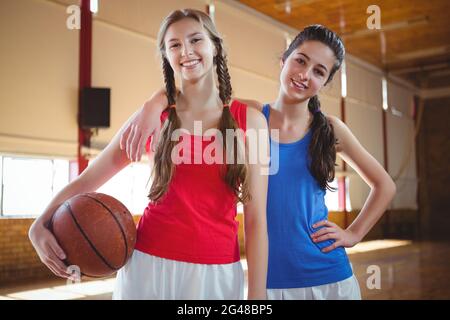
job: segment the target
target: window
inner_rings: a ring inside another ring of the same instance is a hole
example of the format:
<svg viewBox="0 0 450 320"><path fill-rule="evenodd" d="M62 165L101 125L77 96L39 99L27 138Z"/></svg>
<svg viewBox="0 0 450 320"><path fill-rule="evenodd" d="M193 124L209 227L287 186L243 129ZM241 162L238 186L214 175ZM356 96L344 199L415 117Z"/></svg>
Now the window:
<svg viewBox="0 0 450 320"><path fill-rule="evenodd" d="M338 180L336 177L330 184L331 188L336 188L336 191L332 191L326 190L325 199L325 203L329 211L340 211L339 202L339 197Z"/></svg>
<svg viewBox="0 0 450 320"><path fill-rule="evenodd" d="M53 159L37 159L21 157L14 157L2 156L0 159L2 164L0 168L2 185L0 198L1 200L0 213L4 216L36 216L41 214L54 195L58 192L68 183L69 175L69 163L67 160Z"/></svg>
<svg viewBox="0 0 450 320"><path fill-rule="evenodd" d="M0 216L11 217L36 217L40 215L55 195L69 183L69 160L0 156ZM116 198L124 204L132 214L141 214L148 203L147 196L150 184L146 185L150 174L149 164L133 163L124 169L96 191L107 194Z"/></svg>
<svg viewBox="0 0 450 320"><path fill-rule="evenodd" d="M388 94L387 85L387 81L385 76L383 76L382 81L382 106L383 110L387 110L388 108Z"/></svg>
<svg viewBox="0 0 450 320"><path fill-rule="evenodd" d="M149 201L148 197L147 197L151 182L148 182L150 174L150 169L149 164L143 163L132 163L117 174L96 191L98 192L108 194L116 198L124 204L132 214L142 214Z"/></svg>

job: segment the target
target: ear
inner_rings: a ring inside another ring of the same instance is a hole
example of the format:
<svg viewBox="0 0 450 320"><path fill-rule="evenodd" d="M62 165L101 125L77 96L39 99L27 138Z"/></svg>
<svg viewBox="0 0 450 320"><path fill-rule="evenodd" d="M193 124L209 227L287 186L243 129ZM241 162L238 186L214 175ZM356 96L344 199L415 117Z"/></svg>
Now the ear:
<svg viewBox="0 0 450 320"><path fill-rule="evenodd" d="M282 69L284 65L284 63L282 59L280 59L280 69Z"/></svg>

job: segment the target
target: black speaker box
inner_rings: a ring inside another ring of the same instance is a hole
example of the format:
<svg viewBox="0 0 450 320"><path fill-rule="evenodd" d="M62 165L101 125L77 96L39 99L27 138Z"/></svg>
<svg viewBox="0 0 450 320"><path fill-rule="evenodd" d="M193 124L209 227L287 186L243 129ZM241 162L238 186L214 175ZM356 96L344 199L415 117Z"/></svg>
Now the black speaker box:
<svg viewBox="0 0 450 320"><path fill-rule="evenodd" d="M87 87L82 89L81 95L80 118L80 127L84 129L95 128L109 128L110 124L110 88L99 88Z"/></svg>

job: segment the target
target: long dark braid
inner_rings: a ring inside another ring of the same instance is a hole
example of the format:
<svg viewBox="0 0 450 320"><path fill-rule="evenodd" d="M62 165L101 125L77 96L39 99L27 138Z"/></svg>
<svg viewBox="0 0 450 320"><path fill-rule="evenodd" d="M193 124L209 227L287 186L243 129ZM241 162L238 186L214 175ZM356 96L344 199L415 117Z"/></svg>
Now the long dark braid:
<svg viewBox="0 0 450 320"><path fill-rule="evenodd" d="M174 72L167 58L163 57L163 73L166 90L166 93L168 101L169 106L174 105L176 102L176 88L174 76Z"/></svg>
<svg viewBox="0 0 450 320"><path fill-rule="evenodd" d="M337 190L328 184L333 181L335 176L336 150L336 145L337 141L332 126L320 109L320 102L317 96L315 96L309 99L308 108L313 117L313 120L311 124L311 129L313 133L311 142L309 146L309 152L311 164L309 165L311 173L316 179L322 189L327 189L331 191ZM313 161L316 159L320 159L320 161Z"/></svg>
<svg viewBox="0 0 450 320"><path fill-rule="evenodd" d="M216 65L216 70L218 77L219 96L224 105L228 105L230 101L232 93L231 78L228 71L227 62L227 57L223 51L222 44L221 39L216 46L217 50L217 55L213 58Z"/></svg>

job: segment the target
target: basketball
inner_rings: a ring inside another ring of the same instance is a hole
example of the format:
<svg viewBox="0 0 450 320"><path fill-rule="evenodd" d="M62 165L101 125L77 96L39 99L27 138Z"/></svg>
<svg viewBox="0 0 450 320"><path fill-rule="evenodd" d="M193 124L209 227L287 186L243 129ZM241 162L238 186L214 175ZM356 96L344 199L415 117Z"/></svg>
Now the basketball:
<svg viewBox="0 0 450 320"><path fill-rule="evenodd" d="M126 264L133 251L136 239L136 227L131 214L125 206L118 200L108 195L100 193L83 193L75 196L66 201L58 208L53 216L50 227L56 239L66 255L65 263L69 266L74 265L80 268L81 275L96 278L109 276Z"/></svg>

